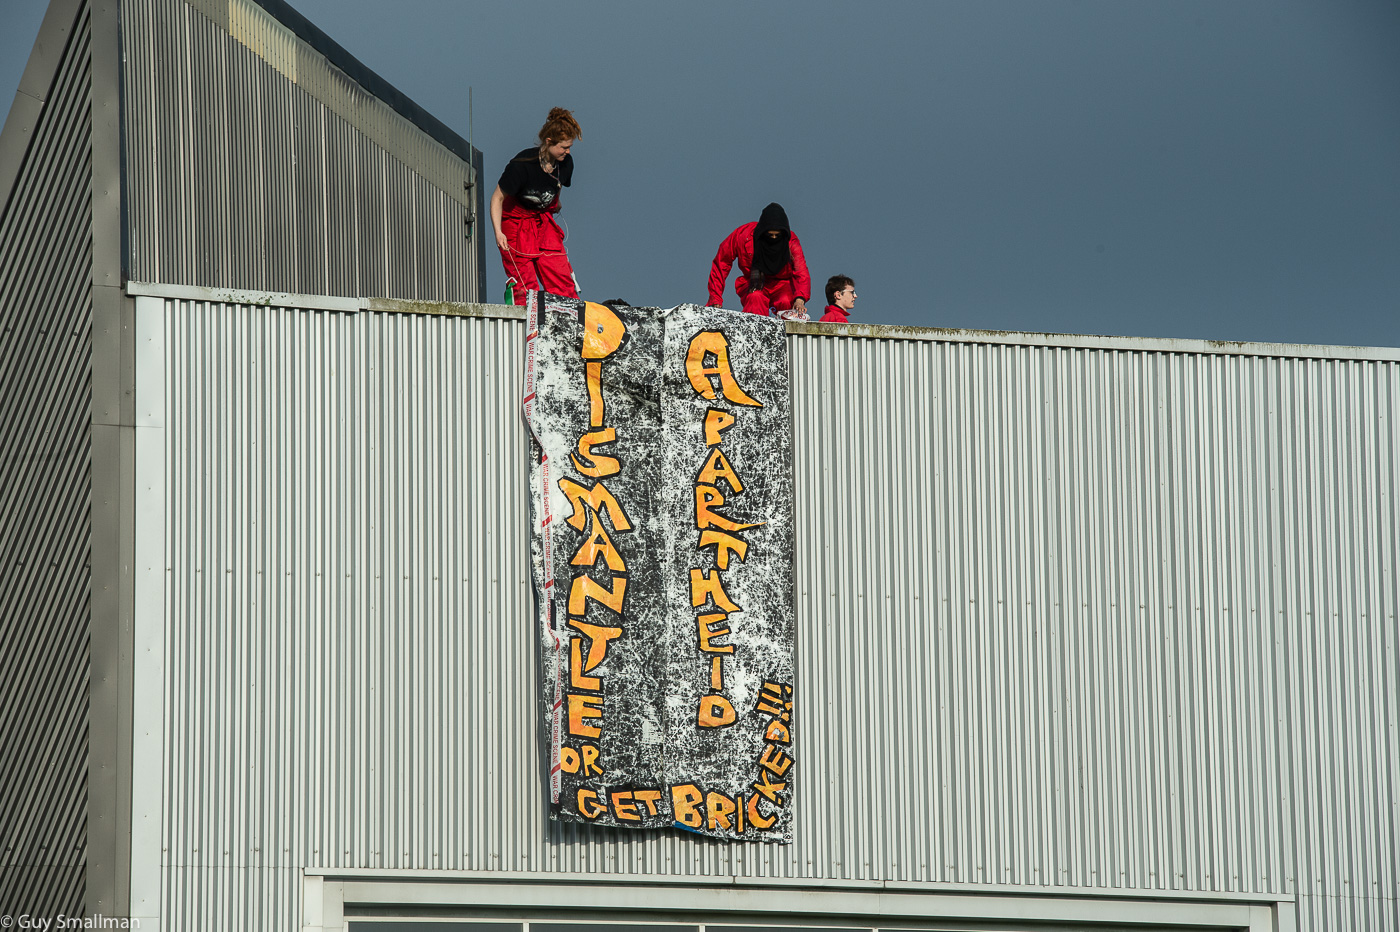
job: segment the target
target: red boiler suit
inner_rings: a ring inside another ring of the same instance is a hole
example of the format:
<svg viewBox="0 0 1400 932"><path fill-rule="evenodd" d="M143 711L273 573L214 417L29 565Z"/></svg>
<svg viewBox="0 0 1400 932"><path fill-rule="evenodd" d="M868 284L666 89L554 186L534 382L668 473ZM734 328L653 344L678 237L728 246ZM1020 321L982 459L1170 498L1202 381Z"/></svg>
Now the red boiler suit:
<svg viewBox="0 0 1400 932"><path fill-rule="evenodd" d="M532 210L523 206L514 197L506 196L503 205L501 227L512 252L501 251L502 262L508 277L513 278L519 283L515 291L515 304L524 306L527 290L540 290L563 297L578 298L573 271L565 249L563 233L551 210Z"/></svg>
<svg viewBox="0 0 1400 932"><path fill-rule="evenodd" d="M766 281L761 289L751 292L748 276L751 271L753 259L753 235L758 222L751 222L739 227L722 242L712 264L709 280L709 306L720 306L726 281L736 259L741 273L734 285L745 312L767 316L770 307L782 310L791 309L799 297L805 302L810 299L810 277L800 242L794 232L789 235L790 263Z"/></svg>

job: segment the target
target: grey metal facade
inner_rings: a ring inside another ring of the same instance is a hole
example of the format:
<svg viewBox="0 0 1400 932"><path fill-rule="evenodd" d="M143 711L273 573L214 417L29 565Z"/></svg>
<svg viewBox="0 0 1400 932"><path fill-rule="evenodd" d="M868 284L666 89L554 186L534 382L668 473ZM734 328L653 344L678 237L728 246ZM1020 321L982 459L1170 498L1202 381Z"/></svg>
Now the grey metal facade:
<svg viewBox="0 0 1400 932"><path fill-rule="evenodd" d="M482 229L490 230L474 175L481 170L480 154L414 106L412 121L374 91L402 102L401 96L276 0L122 0L124 146L128 218L127 269L131 280L283 292L478 302L484 294Z"/></svg>
<svg viewBox="0 0 1400 932"><path fill-rule="evenodd" d="M132 271L201 285L429 299L474 299L482 288L483 242L467 238L466 220L481 217L480 154L277 0L52 0L0 138L0 373L3 377L0 518L0 822L0 916L128 912L132 844L143 828L132 816L134 550L137 515L134 302L123 289Z"/></svg>
<svg viewBox="0 0 1400 932"><path fill-rule="evenodd" d="M495 317L421 314L391 302L224 302L208 297L138 299L136 683L131 908L171 929L296 929L307 913L303 874L358 872L380 878L468 877L763 880L793 889L816 884L915 885L1016 895L1273 897L1293 903L1300 930L1399 929L1400 762L1396 568L1400 536L1400 352L791 326L798 534L799 706L803 751L792 846L729 845L680 834L597 831L545 819L526 568L525 441L517 404L523 323L505 308Z"/></svg>
<svg viewBox="0 0 1400 932"><path fill-rule="evenodd" d="M92 265L90 31L86 9L67 3L50 18L51 46L32 57L21 91L35 102L8 133L24 132L20 144L7 146L14 172L0 191L0 454L0 751L0 915L73 913L83 910L88 837L87 820L91 445Z"/></svg>

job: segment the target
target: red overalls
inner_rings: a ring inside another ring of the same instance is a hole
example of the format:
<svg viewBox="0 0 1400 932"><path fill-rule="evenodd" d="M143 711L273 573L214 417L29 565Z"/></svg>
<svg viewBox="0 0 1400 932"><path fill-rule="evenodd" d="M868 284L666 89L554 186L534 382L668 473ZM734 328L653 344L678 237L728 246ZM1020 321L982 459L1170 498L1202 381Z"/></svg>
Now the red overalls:
<svg viewBox="0 0 1400 932"><path fill-rule="evenodd" d="M721 244L712 264L709 280L709 306L720 306L725 285L733 264L737 260L741 274L736 280L735 287L744 311L767 316L770 307L782 310L791 309L798 297L805 301L810 299L810 278L801 245L795 233L790 233L789 246L791 261L778 274L767 280L762 288L751 292L748 277L751 271L753 258L753 234L758 222L750 222L733 231Z"/></svg>
<svg viewBox="0 0 1400 932"><path fill-rule="evenodd" d="M550 210L534 210L523 207L515 197L506 196L503 205L501 227L512 251L501 250L503 266L508 277L516 282L514 299L517 305L524 306L527 290L542 290L559 296L578 298L576 282L565 250L563 233L553 215L558 209L558 200Z"/></svg>

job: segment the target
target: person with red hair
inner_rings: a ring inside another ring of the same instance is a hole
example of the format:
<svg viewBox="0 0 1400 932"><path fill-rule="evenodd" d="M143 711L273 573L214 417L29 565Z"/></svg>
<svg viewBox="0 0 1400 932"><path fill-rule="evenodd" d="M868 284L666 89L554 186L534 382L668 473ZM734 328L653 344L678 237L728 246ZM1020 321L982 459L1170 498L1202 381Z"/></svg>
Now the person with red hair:
<svg viewBox="0 0 1400 932"><path fill-rule="evenodd" d="M811 296L810 277L800 242L790 229L786 213L780 205L772 202L763 209L759 221L745 224L733 231L721 244L712 264L709 281L707 306L720 306L725 286L732 267L737 260L741 274L734 283L744 311L765 316L774 311L776 316L791 320L808 320L805 303Z"/></svg>
<svg viewBox="0 0 1400 932"><path fill-rule="evenodd" d="M554 216L559 212L562 187L570 186L573 172L572 145L581 135L581 127L568 109L552 108L538 135L540 145L523 150L508 162L491 197L490 210L496 241L508 279L508 287L514 284L514 302L523 306L528 290L540 290L565 297L578 298L577 282L565 249L564 234Z"/></svg>

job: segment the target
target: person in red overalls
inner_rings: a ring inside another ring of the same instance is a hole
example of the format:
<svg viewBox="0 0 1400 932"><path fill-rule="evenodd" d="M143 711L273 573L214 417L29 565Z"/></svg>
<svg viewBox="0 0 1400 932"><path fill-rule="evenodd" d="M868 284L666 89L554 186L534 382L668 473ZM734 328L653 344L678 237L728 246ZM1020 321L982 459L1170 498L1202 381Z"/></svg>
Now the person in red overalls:
<svg viewBox="0 0 1400 932"><path fill-rule="evenodd" d="M708 306L720 306L726 282L733 264L737 261L741 273L734 284L745 312L768 316L771 307L777 316L792 320L808 320L805 303L810 297L810 277L798 237L790 231L785 211L777 203L770 203L762 212L758 222L745 224L734 231L722 242L712 264L709 280Z"/></svg>
<svg viewBox="0 0 1400 932"><path fill-rule="evenodd" d="M514 302L524 306L527 290L541 290L564 297L578 298L577 283L564 246L564 234L554 216L560 209L561 187L570 186L573 170L571 147L582 131L577 121L568 109L552 108L539 134L540 145L523 150L508 162L491 197L491 218L509 285L514 285Z"/></svg>

